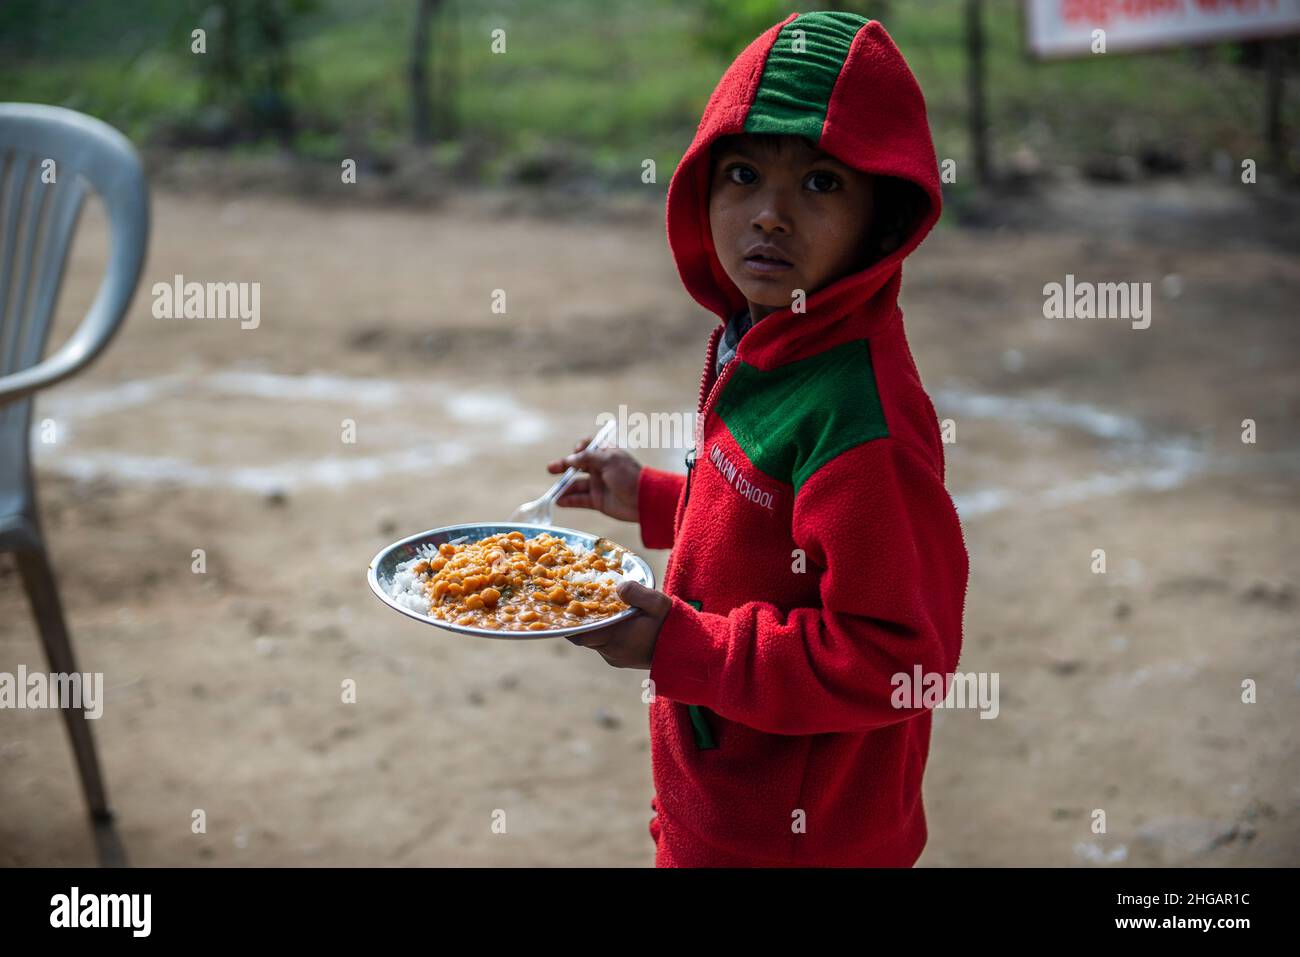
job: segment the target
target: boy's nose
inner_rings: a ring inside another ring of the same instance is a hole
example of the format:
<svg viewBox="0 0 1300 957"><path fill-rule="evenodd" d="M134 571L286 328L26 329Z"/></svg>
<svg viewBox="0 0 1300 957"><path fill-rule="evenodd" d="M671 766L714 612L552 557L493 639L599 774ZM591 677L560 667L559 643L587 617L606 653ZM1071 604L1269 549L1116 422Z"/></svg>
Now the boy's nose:
<svg viewBox="0 0 1300 957"><path fill-rule="evenodd" d="M789 220L787 215L783 213L778 205L774 203L767 203L753 216L752 223L756 229L764 234L775 233L786 234L789 230Z"/></svg>

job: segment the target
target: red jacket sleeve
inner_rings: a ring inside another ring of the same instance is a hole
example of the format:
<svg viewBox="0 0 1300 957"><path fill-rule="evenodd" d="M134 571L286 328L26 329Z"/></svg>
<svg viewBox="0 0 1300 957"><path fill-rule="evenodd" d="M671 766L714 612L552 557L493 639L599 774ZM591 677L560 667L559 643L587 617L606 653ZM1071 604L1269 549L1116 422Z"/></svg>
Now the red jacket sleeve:
<svg viewBox="0 0 1300 957"><path fill-rule="evenodd" d="M677 504L684 486L685 475L643 466L638 481L638 516L643 544L649 549L670 549L674 543L674 526Z"/></svg>
<svg viewBox="0 0 1300 957"><path fill-rule="evenodd" d="M650 675L655 693L680 702L707 707L723 717L769 733L788 734L865 731L917 716L924 707L895 706L896 675L941 674L945 693L959 658L969 560L957 514L938 472L921 453L893 437L868 441L837 456L802 484L794 504L793 529L796 545L806 553L807 574L819 575L820 606L783 610L765 601L751 601L722 614L697 611L676 596L656 642Z"/></svg>

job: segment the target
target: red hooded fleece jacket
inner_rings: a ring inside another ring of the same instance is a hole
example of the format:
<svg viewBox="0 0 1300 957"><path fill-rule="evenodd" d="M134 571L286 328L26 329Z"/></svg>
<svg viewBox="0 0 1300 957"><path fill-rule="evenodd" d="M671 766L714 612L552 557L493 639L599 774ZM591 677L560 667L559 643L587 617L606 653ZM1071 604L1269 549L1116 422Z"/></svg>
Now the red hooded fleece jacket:
<svg viewBox="0 0 1300 957"><path fill-rule="evenodd" d="M912 866L928 838L921 793L933 713L910 697L896 705L897 676L942 675L945 692L959 660L968 560L959 520L944 484L944 457L936 415L907 345L898 302L902 260L917 247L942 212L938 171L921 90L882 25L845 12L794 14L756 38L729 67L711 97L697 132L670 183L666 216L669 245L687 291L720 319L709 340L687 475L644 467L638 485L641 538L647 548L672 548L663 588L673 602L653 650L651 719L655 866ZM752 326L719 377L713 374L719 339L728 317L747 305L714 254L708 218L711 142L722 134L763 132L803 135L857 170L909 180L921 188L929 204L903 245L884 259L808 294L805 312L779 309Z"/></svg>

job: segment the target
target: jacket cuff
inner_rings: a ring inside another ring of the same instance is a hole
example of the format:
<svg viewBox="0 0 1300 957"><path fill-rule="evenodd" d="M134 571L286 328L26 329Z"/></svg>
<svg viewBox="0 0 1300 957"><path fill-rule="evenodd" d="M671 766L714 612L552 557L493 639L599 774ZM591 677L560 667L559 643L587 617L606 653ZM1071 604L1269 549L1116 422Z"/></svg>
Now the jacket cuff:
<svg viewBox="0 0 1300 957"><path fill-rule="evenodd" d="M646 548L657 549L671 548L674 542L674 524L678 500L682 492L685 479L683 475L643 465L638 480L638 520L643 544Z"/></svg>
<svg viewBox="0 0 1300 957"><path fill-rule="evenodd" d="M649 676L655 693L681 703L712 707L717 696L716 679L721 670L721 645L715 643L715 637L707 625L708 619L721 617L698 612L678 596L671 596L672 607L663 622L654 648Z"/></svg>

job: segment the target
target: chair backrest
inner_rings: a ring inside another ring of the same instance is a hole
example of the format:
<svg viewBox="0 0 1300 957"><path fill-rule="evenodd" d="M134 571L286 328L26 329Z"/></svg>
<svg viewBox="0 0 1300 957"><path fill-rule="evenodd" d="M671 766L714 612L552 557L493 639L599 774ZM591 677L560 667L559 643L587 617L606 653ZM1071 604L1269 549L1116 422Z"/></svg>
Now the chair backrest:
<svg viewBox="0 0 1300 957"><path fill-rule="evenodd" d="M100 120L64 108L28 103L0 103L0 522L22 496L27 477L31 393L76 373L99 354L119 327L135 290L147 247L149 214L147 183L138 156L126 137ZM111 257L92 307L68 342L47 362L42 363L71 241L88 188L99 194L108 216Z"/></svg>

